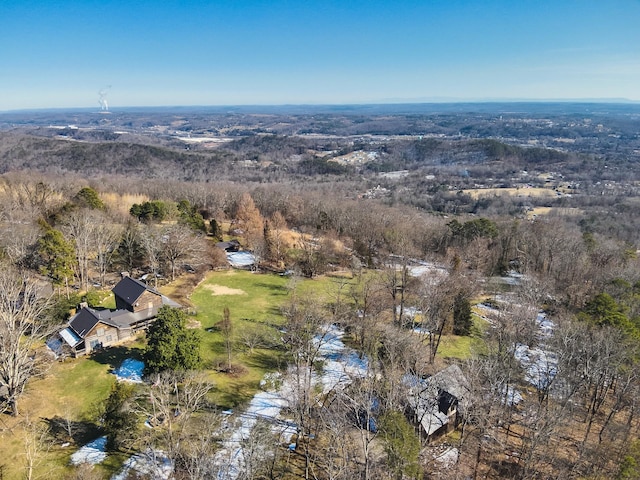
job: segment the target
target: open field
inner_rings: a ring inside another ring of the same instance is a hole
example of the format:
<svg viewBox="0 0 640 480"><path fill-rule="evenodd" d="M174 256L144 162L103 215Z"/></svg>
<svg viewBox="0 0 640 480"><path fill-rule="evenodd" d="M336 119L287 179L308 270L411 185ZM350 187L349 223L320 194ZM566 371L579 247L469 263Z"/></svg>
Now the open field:
<svg viewBox="0 0 640 480"><path fill-rule="evenodd" d="M464 360L470 358L473 354L481 351L485 346L484 334L489 323L472 313L473 325L471 335L467 336L447 335L443 335L438 351L438 357L449 360L453 359Z"/></svg>
<svg viewBox="0 0 640 480"><path fill-rule="evenodd" d="M569 216L578 216L583 214L583 210L576 208L570 208L548 207L535 207L527 212L527 218L534 218L538 216L546 215Z"/></svg>
<svg viewBox="0 0 640 480"><path fill-rule="evenodd" d="M487 196L497 196L504 195L520 197L556 197L560 195L560 193L553 189L549 188L485 188L483 189L468 189L462 190L463 193L469 195L475 199Z"/></svg>
<svg viewBox="0 0 640 480"><path fill-rule="evenodd" d="M194 318L202 331L202 354L206 369L210 370L210 377L215 386L212 400L226 408L232 408L249 400L256 392L265 373L282 367L286 362L284 352L278 349L269 348L269 338L277 335L277 327L284 322L279 309L288 296L287 284L289 279L275 275L258 274L239 270L232 270L223 272L213 272L196 288L190 298L197 312ZM244 366L240 372L232 374L217 371L217 367L226 361L224 337L215 326L222 319L225 306L229 311L233 326L232 337L235 341L232 351L232 364ZM266 338L252 353L248 347L242 345L242 340L254 335Z"/></svg>

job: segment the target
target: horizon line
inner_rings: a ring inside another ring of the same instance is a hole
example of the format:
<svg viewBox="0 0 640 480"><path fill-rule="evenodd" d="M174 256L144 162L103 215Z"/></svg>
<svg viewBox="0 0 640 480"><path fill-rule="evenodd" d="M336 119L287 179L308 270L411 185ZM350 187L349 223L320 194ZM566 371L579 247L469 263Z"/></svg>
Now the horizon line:
<svg viewBox="0 0 640 480"><path fill-rule="evenodd" d="M129 110L134 109L207 108L240 108L315 107L351 107L409 105L432 105L497 104L505 103L510 104L537 103L560 104L564 103L585 104L624 104L635 105L640 104L640 100L625 98L532 98L500 98L468 99L441 97L419 99L389 99L366 102L337 102L315 103L311 102L289 103L261 103L209 104L185 104L131 105L113 106L107 111L102 111L92 106L34 107L0 110L0 114L54 111L85 110L91 110L96 109L96 112L108 113L124 109Z"/></svg>

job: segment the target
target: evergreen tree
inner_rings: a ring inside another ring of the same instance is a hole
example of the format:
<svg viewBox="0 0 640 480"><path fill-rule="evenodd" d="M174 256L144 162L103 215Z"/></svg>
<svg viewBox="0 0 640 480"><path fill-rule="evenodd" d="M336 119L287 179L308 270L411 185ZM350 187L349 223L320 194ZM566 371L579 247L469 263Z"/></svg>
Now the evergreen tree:
<svg viewBox="0 0 640 480"><path fill-rule="evenodd" d="M103 210L105 206L101 199L99 197L97 191L90 187L84 187L74 196L73 200L78 206L93 209Z"/></svg>
<svg viewBox="0 0 640 480"><path fill-rule="evenodd" d="M104 407L103 426L107 436L107 448L110 450L117 450L124 446L127 440L132 438L136 429L137 417L131 406L134 399L135 389L133 385L122 382L116 382L112 388L111 392L105 403Z"/></svg>
<svg viewBox="0 0 640 480"><path fill-rule="evenodd" d="M67 287L69 280L74 274L74 266L76 261L75 250L72 244L66 240L60 231L50 227L38 241L38 254L40 258L40 269L41 273L50 277L54 286L60 287L63 286Z"/></svg>
<svg viewBox="0 0 640 480"><path fill-rule="evenodd" d="M200 363L200 338L195 330L186 329L186 314L181 310L163 306L159 311L156 319L147 331L147 345L144 352L145 368L147 374L161 372L167 370L187 370L196 369Z"/></svg>
<svg viewBox="0 0 640 480"><path fill-rule="evenodd" d="M213 237L221 241L222 241L222 238L223 234L222 229L219 224L215 219L211 219L210 222L210 232Z"/></svg>
<svg viewBox="0 0 640 480"><path fill-rule="evenodd" d="M206 226L204 220L202 216L197 210L195 206L191 205L188 200L182 200L177 204L177 208L181 222L191 227L193 230L206 232Z"/></svg>
<svg viewBox="0 0 640 480"><path fill-rule="evenodd" d="M384 448L387 455L387 462L390 469L393 473L393 478L400 480L407 478L421 479L422 475L418 459L420 451L420 442L413 428L402 413L398 411L391 411L384 414L380 419L380 431L382 435L384 443Z"/></svg>
<svg viewBox="0 0 640 480"><path fill-rule="evenodd" d="M453 308L453 333L456 335L466 336L470 335L473 324L471 305L468 299L463 295L458 294L455 298Z"/></svg>

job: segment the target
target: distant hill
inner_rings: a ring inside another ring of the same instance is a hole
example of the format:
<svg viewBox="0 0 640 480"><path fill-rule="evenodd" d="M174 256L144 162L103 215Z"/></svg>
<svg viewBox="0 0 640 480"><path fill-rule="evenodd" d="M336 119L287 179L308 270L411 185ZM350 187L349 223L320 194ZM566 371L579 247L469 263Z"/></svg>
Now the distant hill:
<svg viewBox="0 0 640 480"><path fill-rule="evenodd" d="M201 179L213 174L220 165L233 158L226 152L213 152L208 154L183 152L167 148L133 143L103 142L93 143L53 138L37 137L12 133L0 133L0 173L16 170L34 170L46 173L74 172L89 176L107 173L145 178L173 178L183 180Z"/></svg>

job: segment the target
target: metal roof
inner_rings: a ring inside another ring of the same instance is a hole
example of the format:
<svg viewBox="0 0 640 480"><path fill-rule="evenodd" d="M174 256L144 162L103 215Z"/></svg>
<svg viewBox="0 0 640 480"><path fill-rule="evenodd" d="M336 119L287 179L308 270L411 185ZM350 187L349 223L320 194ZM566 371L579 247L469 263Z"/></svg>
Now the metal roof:
<svg viewBox="0 0 640 480"><path fill-rule="evenodd" d="M127 276L120 280L116 286L112 290L113 293L125 301L130 305L134 305L135 303L145 291L149 291L157 295L161 295L159 292L145 284L131 277Z"/></svg>
<svg viewBox="0 0 640 480"><path fill-rule="evenodd" d="M70 328L68 327L59 332L61 338L72 348L79 344L83 340Z"/></svg>

